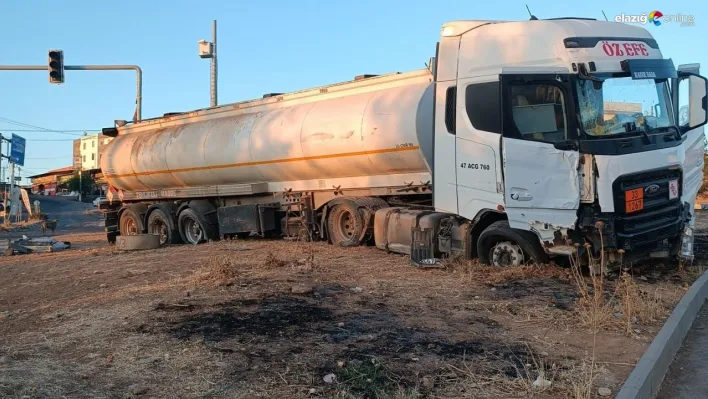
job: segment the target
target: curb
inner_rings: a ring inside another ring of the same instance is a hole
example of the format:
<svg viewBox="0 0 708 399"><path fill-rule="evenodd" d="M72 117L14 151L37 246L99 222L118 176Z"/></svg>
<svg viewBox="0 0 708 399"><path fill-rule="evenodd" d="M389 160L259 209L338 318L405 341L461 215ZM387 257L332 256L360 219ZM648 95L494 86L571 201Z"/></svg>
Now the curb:
<svg viewBox="0 0 708 399"><path fill-rule="evenodd" d="M661 385L670 365L673 360L693 322L708 296L708 270L696 281L684 295L671 314L659 332L640 359L618 393L615 399L654 399L658 393Z"/></svg>

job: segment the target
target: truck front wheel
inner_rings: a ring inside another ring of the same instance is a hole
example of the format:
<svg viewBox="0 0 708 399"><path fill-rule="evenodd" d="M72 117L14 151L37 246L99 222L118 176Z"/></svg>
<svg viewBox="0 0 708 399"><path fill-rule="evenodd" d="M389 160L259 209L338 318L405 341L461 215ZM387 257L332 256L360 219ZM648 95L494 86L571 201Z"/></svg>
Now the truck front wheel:
<svg viewBox="0 0 708 399"><path fill-rule="evenodd" d="M547 261L547 257L536 237L531 233L510 228L507 221L498 221L493 223L489 226L481 233L477 242L477 250L480 261L485 264L504 267L507 266L518 266L530 263L534 263L539 264Z"/></svg>

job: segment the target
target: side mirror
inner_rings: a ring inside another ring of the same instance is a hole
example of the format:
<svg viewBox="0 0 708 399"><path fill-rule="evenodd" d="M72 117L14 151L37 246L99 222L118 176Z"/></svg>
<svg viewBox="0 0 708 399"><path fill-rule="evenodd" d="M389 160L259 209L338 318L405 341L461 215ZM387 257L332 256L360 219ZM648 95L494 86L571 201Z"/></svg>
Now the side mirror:
<svg viewBox="0 0 708 399"><path fill-rule="evenodd" d="M688 119L687 129L691 130L705 125L708 120L708 79L702 76L692 74L688 76L689 90Z"/></svg>

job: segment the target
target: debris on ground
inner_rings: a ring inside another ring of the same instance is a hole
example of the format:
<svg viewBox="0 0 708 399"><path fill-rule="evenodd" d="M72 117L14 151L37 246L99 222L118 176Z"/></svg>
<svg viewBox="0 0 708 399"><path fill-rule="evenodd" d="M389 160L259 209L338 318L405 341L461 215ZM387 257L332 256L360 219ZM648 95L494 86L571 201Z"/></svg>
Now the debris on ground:
<svg viewBox="0 0 708 399"><path fill-rule="evenodd" d="M296 284L291 287L291 292L294 294L299 295L303 295L312 293L314 289L311 285L303 284Z"/></svg>
<svg viewBox="0 0 708 399"><path fill-rule="evenodd" d="M443 265L438 258L430 258L426 259L421 259L420 261L416 262L415 260L411 259L411 263L415 266L421 268L443 268Z"/></svg>
<svg viewBox="0 0 708 399"><path fill-rule="evenodd" d="M549 380L544 379L544 378L540 376L533 382L533 386L538 389L544 389L549 388L552 384L553 383Z"/></svg>
<svg viewBox="0 0 708 399"><path fill-rule="evenodd" d="M330 384L335 382L336 380L336 375L331 373L324 376L323 379L324 382Z"/></svg>
<svg viewBox="0 0 708 399"><path fill-rule="evenodd" d="M598 395L602 397L606 397L610 396L612 392L609 388L603 387L602 387L598 389Z"/></svg>
<svg viewBox="0 0 708 399"><path fill-rule="evenodd" d="M148 387L136 384L134 384L129 387L130 392L134 395L138 396L143 395L149 391Z"/></svg>
<svg viewBox="0 0 708 399"><path fill-rule="evenodd" d="M36 252L57 252L62 251L71 247L71 243L67 241L58 241L51 237L28 238L28 237L24 235L19 239L8 241L8 248L3 252L7 257L18 253L21 254L28 254Z"/></svg>

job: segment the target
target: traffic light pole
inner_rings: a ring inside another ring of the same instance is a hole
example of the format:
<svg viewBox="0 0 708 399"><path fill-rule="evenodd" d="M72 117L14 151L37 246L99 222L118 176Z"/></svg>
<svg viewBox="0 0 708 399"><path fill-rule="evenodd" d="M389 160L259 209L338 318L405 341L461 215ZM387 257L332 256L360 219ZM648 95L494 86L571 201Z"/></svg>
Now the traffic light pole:
<svg viewBox="0 0 708 399"><path fill-rule="evenodd" d="M134 70L136 74L137 91L136 98L136 105L135 118L137 121L141 121L142 95L142 71L140 67L136 65L83 65L75 66L65 65L63 70L75 70L79 71L88 70ZM48 67L44 65L0 65L0 71L47 71Z"/></svg>

